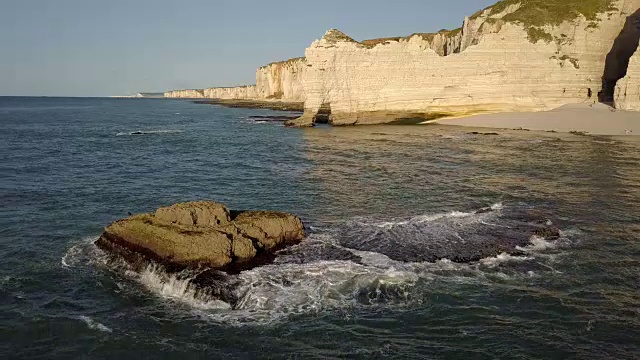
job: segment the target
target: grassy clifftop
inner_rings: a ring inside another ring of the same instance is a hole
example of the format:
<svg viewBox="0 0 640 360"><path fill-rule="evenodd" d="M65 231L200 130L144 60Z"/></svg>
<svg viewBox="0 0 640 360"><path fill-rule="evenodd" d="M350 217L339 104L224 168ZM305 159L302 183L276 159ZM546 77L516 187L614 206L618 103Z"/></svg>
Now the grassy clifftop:
<svg viewBox="0 0 640 360"><path fill-rule="evenodd" d="M543 27L548 25L555 26L559 25L566 21L573 20L582 15L590 22L589 27L598 27L598 15L611 11L617 10L615 6L616 0L502 0L472 15L470 19L475 19L484 14L491 16L485 21L489 23L499 21L496 17L490 18L504 12L514 5L510 12L499 18L501 21L517 23L521 24L527 31L530 41L534 43L541 40L548 42L555 41L554 37L545 31ZM406 37L394 37L366 40L359 42L336 30L331 30L325 38L334 41L345 41L356 42L370 48L380 44L405 40L417 35L428 41L432 41L437 34L442 34L448 37L455 37L463 30L459 28L452 30L442 30L437 33L416 33Z"/></svg>
<svg viewBox="0 0 640 360"><path fill-rule="evenodd" d="M461 33L462 28L458 28L453 30L442 29L437 33L415 33L405 37L394 37L384 38L365 40L361 41L360 43L368 47L373 47L377 45L395 41L396 42L402 40L408 40L415 36L419 36L423 39L430 42L438 35L443 35L448 38L454 37Z"/></svg>
<svg viewBox="0 0 640 360"><path fill-rule="evenodd" d="M259 69L264 69L274 65L282 64L283 65L289 65L293 64L297 62L304 61L306 60L305 57L295 57L297 58L293 58L286 60L282 61L278 61L270 63L266 65L260 67Z"/></svg>
<svg viewBox="0 0 640 360"><path fill-rule="evenodd" d="M597 27L598 15L610 11L616 11L615 0L502 0L491 6L474 14L471 18L477 18L486 11L489 11L489 15L494 15L505 11L509 6L516 5L521 5L518 9L502 17L502 21L520 23L527 29L530 41L535 42L542 40L549 42L553 40L552 36L540 28L547 25L557 26L566 21L574 20L581 15L591 22L590 27Z"/></svg>
<svg viewBox="0 0 640 360"><path fill-rule="evenodd" d="M503 11L512 5L520 4L520 8L514 12L505 16L502 20L517 22L527 25L533 26L558 25L565 21L574 19L582 14L587 20L596 21L599 14L616 9L614 5L615 0L502 0L484 10L490 9L490 14L496 14ZM471 17L473 18L478 17L483 11L478 12Z"/></svg>

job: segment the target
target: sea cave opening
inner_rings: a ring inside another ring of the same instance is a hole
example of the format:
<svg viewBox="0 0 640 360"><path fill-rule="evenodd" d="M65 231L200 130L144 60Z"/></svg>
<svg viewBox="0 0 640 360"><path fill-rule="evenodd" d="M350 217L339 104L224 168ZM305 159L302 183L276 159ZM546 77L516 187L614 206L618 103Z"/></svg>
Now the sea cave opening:
<svg viewBox="0 0 640 360"><path fill-rule="evenodd" d="M331 111L331 104L329 103L323 103L314 117L314 123L319 124L328 124L330 123Z"/></svg>
<svg viewBox="0 0 640 360"><path fill-rule="evenodd" d="M640 38L640 8L635 13L627 17L624 27L618 36L615 40L611 50L606 57L604 72L602 79L602 91L598 94L599 101L603 103L612 104L614 100L615 90L616 85L619 80L626 76L630 59L637 49Z"/></svg>

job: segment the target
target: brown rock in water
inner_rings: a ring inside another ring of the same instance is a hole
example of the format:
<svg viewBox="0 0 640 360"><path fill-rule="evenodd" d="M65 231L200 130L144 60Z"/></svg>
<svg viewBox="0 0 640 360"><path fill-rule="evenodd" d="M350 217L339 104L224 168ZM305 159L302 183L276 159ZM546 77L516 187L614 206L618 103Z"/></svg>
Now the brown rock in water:
<svg viewBox="0 0 640 360"><path fill-rule="evenodd" d="M161 222L192 226L215 226L228 224L230 220L229 211L224 205L214 202L206 202L193 202L177 204L157 209L155 213L155 220Z"/></svg>
<svg viewBox="0 0 640 360"><path fill-rule="evenodd" d="M534 235L547 240L556 240L561 237L560 230L556 228L555 228L542 228L535 231Z"/></svg>
<svg viewBox="0 0 640 360"><path fill-rule="evenodd" d="M267 211L248 211L240 213L234 220L233 223L245 235L258 241L261 247L268 249L272 249L277 247L282 244L291 244L298 243L304 236L304 229L301 220L294 215L283 213Z"/></svg>
<svg viewBox="0 0 640 360"><path fill-rule="evenodd" d="M154 214L137 215L117 221L105 228L104 232L96 242L97 246L106 251L120 255L132 263L149 260L165 265L171 269L179 270L190 267L207 267L215 269L236 268L251 268L253 259L264 264L264 259L257 260L258 257L272 258L275 251L287 245L299 243L304 237L304 227L302 221L294 215L272 211L251 211L241 212L232 220L230 211L222 204L211 202L191 202L178 204L158 209Z"/></svg>

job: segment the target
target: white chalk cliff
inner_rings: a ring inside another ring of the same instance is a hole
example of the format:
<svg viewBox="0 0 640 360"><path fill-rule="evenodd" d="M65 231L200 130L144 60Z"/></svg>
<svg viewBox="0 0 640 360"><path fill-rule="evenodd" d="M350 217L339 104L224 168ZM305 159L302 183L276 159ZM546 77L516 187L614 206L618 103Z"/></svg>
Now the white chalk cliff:
<svg viewBox="0 0 640 360"><path fill-rule="evenodd" d="M615 96L615 102L616 108L623 110L636 111L640 111L640 45L630 60L626 76L617 82Z"/></svg>
<svg viewBox="0 0 640 360"><path fill-rule="evenodd" d="M306 69L306 58L295 58L285 61L272 63L258 69L256 73L256 77L257 99L268 99L297 102L303 102L305 98L302 80L303 71Z"/></svg>
<svg viewBox="0 0 640 360"><path fill-rule="evenodd" d="M462 28L450 31L444 30L434 34L419 33L403 37L356 41L338 30L332 29L306 49L305 57L270 64L256 71L256 86L173 91L165 93L166 97L204 98L305 102L304 116L287 124L293 126L309 126L330 114L328 120L336 125L387 123L399 120L420 121L436 117L512 111L535 111L550 110L566 104L602 101L614 103L621 109L638 110L640 100L638 46L640 35L640 0L502 0L464 20Z"/></svg>
<svg viewBox="0 0 640 360"><path fill-rule="evenodd" d="M303 81L306 98L304 116L289 125L307 126L311 124L321 107L330 108L332 124L366 124L388 122L395 119L428 118L434 114L458 115L487 112L551 110L565 104L595 101L603 86L603 71L607 56L629 17L638 11L640 0L614 0L610 10L597 14L596 20L581 15L556 25L526 28L522 23L505 20L509 14L515 13L523 5L518 3L502 8L500 12L490 8L465 21L461 31L431 37L418 34L405 38L359 43L337 30L329 30L322 39L316 41L306 50L307 68Z"/></svg>
<svg viewBox="0 0 640 360"><path fill-rule="evenodd" d="M208 88L203 90L203 98L220 99L240 99L245 100L250 99L254 99L258 97L258 92L255 85L251 85L249 86L228 87Z"/></svg>
<svg viewBox="0 0 640 360"><path fill-rule="evenodd" d="M193 99L200 98L204 98L204 90L202 89L186 89L184 90L173 90L165 92L164 95L165 98L188 98Z"/></svg>
<svg viewBox="0 0 640 360"><path fill-rule="evenodd" d="M272 101L303 102L305 98L302 83L302 73L306 66L304 58L296 58L285 61L275 62L257 69L256 74L256 85L232 87L216 87L204 89L198 89L176 90L166 92L164 97L171 98L194 98L198 99L203 98L233 100L257 100Z"/></svg>

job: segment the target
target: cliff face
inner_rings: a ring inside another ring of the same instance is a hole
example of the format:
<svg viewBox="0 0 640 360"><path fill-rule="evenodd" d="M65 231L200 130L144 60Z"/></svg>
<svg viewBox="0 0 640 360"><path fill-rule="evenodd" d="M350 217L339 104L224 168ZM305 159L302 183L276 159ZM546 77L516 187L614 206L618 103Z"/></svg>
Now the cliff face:
<svg viewBox="0 0 640 360"><path fill-rule="evenodd" d="M302 102L305 100L304 89L302 82L302 76L306 66L306 62L304 58L296 58L285 61L273 63L258 69L256 73L256 78L257 96L261 99L276 100L296 102Z"/></svg>
<svg viewBox="0 0 640 360"><path fill-rule="evenodd" d="M230 87L210 88L204 89L204 97L214 99L238 99L243 100L256 99L258 96L258 92L255 85L250 86Z"/></svg>
<svg viewBox="0 0 640 360"><path fill-rule="evenodd" d="M171 98L206 98L230 100L236 99L241 100L254 100L296 102L303 102L305 98L302 82L302 74L306 67L306 63L304 58L296 58L285 61L272 63L262 67L256 71L256 85L233 87L218 87L196 90L177 90L166 92L164 97Z"/></svg>
<svg viewBox="0 0 640 360"><path fill-rule="evenodd" d="M169 91L164 93L164 97L167 98L204 98L204 90L200 89L188 89L186 90L175 90Z"/></svg>
<svg viewBox="0 0 640 360"><path fill-rule="evenodd" d="M244 100L249 99L255 99L259 96L255 85L249 86L229 87L198 89L174 90L163 93L165 98L176 98L199 99L203 98L222 99L240 99Z"/></svg>
<svg viewBox="0 0 640 360"><path fill-rule="evenodd" d="M630 60L626 75L623 79L619 80L616 86L615 101L616 108L623 110L640 111L640 45Z"/></svg>
<svg viewBox="0 0 640 360"><path fill-rule="evenodd" d="M331 110L330 121L338 125L388 122L395 119L428 118L434 114L454 115L485 112L549 110L565 104L597 100L598 94L603 88L602 80L607 56L629 17L633 17L640 6L640 0L591 0L575 3L581 6L574 15L561 13L546 24L536 17L530 22L522 20L522 16L531 16L534 2L506 0L465 19L462 29L435 34L415 34L406 38L378 39L359 43L337 30L329 30L323 38L314 42L305 52L307 65L302 77L305 96L305 114L291 125L305 126L312 123L321 108ZM599 5L595 10L584 7L586 3ZM567 3L554 2L561 9Z"/></svg>

